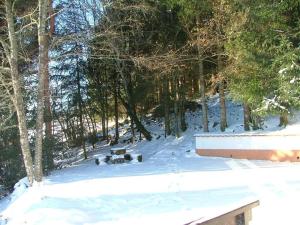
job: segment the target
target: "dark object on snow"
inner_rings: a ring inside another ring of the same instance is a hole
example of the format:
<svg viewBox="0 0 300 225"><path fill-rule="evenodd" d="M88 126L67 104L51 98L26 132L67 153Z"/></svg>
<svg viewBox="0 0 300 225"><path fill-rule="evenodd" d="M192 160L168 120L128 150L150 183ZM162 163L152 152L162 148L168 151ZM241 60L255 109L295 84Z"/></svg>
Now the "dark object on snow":
<svg viewBox="0 0 300 225"><path fill-rule="evenodd" d="M141 154L127 153L125 152L127 151L126 147L119 147L115 148L111 148L110 153L109 155L96 156L98 157L96 158L95 159L96 166L104 163L109 164L119 164L127 162L132 162L130 161L137 162L141 162L143 161L142 156Z"/></svg>
<svg viewBox="0 0 300 225"><path fill-rule="evenodd" d="M111 160L112 156L108 155L108 157L107 155L104 161L105 163L109 163Z"/></svg>
<svg viewBox="0 0 300 225"><path fill-rule="evenodd" d="M117 158L112 160L112 164L120 164L125 162L125 159L123 158Z"/></svg>
<svg viewBox="0 0 300 225"><path fill-rule="evenodd" d="M138 155L137 158L138 162L142 162L142 155Z"/></svg>
<svg viewBox="0 0 300 225"><path fill-rule="evenodd" d="M215 127L219 125L219 122L214 122L212 127L214 128Z"/></svg>
<svg viewBox="0 0 300 225"><path fill-rule="evenodd" d="M133 159L131 155L129 154L125 154L124 157L125 160L130 161Z"/></svg>

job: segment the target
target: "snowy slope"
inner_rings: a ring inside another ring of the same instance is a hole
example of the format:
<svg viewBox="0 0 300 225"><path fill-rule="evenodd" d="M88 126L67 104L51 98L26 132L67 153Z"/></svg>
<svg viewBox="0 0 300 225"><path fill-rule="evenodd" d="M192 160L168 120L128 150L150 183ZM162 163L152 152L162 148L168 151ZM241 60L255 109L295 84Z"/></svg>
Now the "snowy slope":
<svg viewBox="0 0 300 225"><path fill-rule="evenodd" d="M90 159L61 170L53 172L50 176L46 177L41 185L25 189L21 182L17 192L9 199L5 199L0 202L0 224L17 225L27 224L34 225L55 224L68 225L124 224L137 224L141 225L154 224L185 224L201 217L216 214L246 201L260 199L261 205L254 210L251 225L280 224L298 224L296 216L297 205L300 199L300 163L277 163L266 161L255 161L200 157L194 153L194 134L200 132L200 112L187 113L189 128L179 140L173 137L164 138L162 123L150 123L149 128L154 136L154 140L150 142L144 141L128 146L131 151L143 153L144 162L116 165L96 166L91 156L106 152L111 148L104 144L98 146L98 151L90 152ZM227 132L242 132L242 108L228 101L229 115L229 127ZM299 120L295 118L293 124L285 129L279 130L277 126L278 120L269 117L264 126L265 132L299 132ZM217 98L212 98L210 105L210 130L218 133L218 125L213 128L213 123L218 121L218 110Z"/></svg>

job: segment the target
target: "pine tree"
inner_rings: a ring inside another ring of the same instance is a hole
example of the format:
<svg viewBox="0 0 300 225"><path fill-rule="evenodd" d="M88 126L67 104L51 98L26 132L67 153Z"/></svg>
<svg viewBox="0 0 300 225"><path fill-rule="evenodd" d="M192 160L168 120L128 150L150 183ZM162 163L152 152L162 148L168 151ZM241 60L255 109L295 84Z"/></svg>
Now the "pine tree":
<svg viewBox="0 0 300 225"><path fill-rule="evenodd" d="M290 70L293 61L297 60L297 43L299 43L291 33L295 33L295 26L287 20L287 14L292 15L292 21L297 18L297 13L291 13L298 11L293 7L299 5L293 1L287 1L274 4L267 1L254 1L235 4L232 4L233 11L231 21L232 26L228 28L229 40L226 47L232 63L229 68L232 75L230 81L230 87L231 93L234 98L244 102L252 109L252 115L256 114L263 115L270 113L280 114L286 124L286 116L296 104L291 104L293 95L287 81L292 79L288 78L288 74L294 74L293 69L297 70L295 65L292 70ZM285 76L281 72L286 70L289 71ZM298 90L296 81L294 90ZM287 90L282 92L279 90Z"/></svg>

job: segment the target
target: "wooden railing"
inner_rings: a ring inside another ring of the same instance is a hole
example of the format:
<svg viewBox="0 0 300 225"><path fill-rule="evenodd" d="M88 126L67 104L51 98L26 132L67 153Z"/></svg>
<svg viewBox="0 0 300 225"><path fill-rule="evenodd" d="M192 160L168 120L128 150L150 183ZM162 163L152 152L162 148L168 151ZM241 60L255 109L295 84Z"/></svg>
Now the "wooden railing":
<svg viewBox="0 0 300 225"><path fill-rule="evenodd" d="M203 217L197 220L188 223L184 225L248 225L252 218L252 208L253 208L259 205L259 200L246 204L220 215L216 215L215 217L206 218L208 217Z"/></svg>

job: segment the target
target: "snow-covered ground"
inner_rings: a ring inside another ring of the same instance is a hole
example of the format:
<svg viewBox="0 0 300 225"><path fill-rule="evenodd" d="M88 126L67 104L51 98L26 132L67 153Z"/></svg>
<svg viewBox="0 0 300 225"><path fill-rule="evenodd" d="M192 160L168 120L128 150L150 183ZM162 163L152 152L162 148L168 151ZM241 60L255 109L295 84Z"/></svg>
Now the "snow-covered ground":
<svg viewBox="0 0 300 225"><path fill-rule="evenodd" d="M103 144L98 145L97 151L90 152L90 159L55 172L45 178L43 183L30 188L25 188L26 179L19 182L15 193L7 198L0 201L0 224L15 225L29 224L36 225L57 224L61 225L136 224L140 225L155 224L182 225L205 216L210 216L252 200L260 200L260 205L253 210L253 219L250 225L266 225L299 224L297 214L300 197L300 163L278 163L267 161L256 161L201 157L195 154L194 134L200 132L200 112L187 114L189 128L180 138L170 137L165 139L163 133L163 127L161 123L151 123L148 127L152 132L154 140L150 142L144 141L128 146L131 151L142 153L144 162L140 163L133 163L114 165L96 166L91 156L107 152L111 147ZM228 102L229 112L229 127L226 132L242 132L242 110L240 106ZM300 132L300 124L295 117L293 124L284 129L278 130L278 119L270 118L264 124L265 131L281 133ZM218 126L212 127L218 116L218 105L214 98L210 105L210 130L217 132Z"/></svg>

